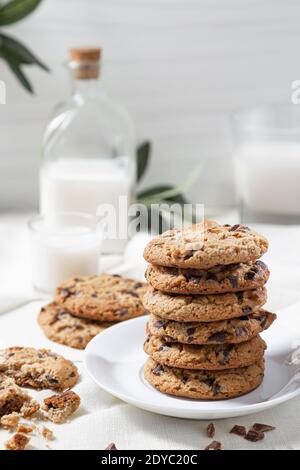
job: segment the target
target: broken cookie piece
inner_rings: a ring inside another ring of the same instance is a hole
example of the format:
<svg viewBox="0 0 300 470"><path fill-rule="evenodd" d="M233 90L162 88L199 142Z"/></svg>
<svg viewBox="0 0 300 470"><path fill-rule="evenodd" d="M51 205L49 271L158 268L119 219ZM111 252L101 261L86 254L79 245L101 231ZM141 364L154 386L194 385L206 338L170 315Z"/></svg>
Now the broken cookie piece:
<svg viewBox="0 0 300 470"><path fill-rule="evenodd" d="M41 431L40 432L41 435L44 439L50 441L48 440L52 440L54 439L54 435L53 431L46 427L43 427Z"/></svg>
<svg viewBox="0 0 300 470"><path fill-rule="evenodd" d="M0 371L6 375L13 378L18 385L24 387L31 387L39 390L44 389L50 389L60 391L74 386L78 379L78 374L76 366L70 361L61 356L46 349L38 349L22 347L11 347L6 349L0 350Z"/></svg>
<svg viewBox="0 0 300 470"><path fill-rule="evenodd" d="M14 379L3 374L0 374L0 424L5 427L12 428L18 424L17 419L17 415L29 418L37 412L39 408L39 404L29 396L27 392L23 391L15 382Z"/></svg>
<svg viewBox="0 0 300 470"><path fill-rule="evenodd" d="M0 418L0 426L4 427L3 428L11 431L14 430L17 426L20 420L20 414L16 412L14 412L8 415L5 415Z"/></svg>
<svg viewBox="0 0 300 470"><path fill-rule="evenodd" d="M42 408L47 414L48 419L57 424L63 423L72 415L73 415L78 408L80 404L80 397L75 392L68 390L68 391L55 395L49 397L44 400L44 404Z"/></svg>
<svg viewBox="0 0 300 470"><path fill-rule="evenodd" d="M8 450L15 450L13 451L20 450L25 450L25 449L28 445L30 441L30 437L29 437L25 434L21 433L17 433L12 436L12 438L5 442L5 448Z"/></svg>

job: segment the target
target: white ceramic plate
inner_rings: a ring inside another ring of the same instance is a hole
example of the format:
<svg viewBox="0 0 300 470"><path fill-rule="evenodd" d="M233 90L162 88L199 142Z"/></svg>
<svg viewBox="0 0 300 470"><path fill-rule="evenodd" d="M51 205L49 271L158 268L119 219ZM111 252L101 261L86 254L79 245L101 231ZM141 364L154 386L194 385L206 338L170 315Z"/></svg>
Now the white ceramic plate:
<svg viewBox="0 0 300 470"><path fill-rule="evenodd" d="M145 381L143 375L143 365L147 357L142 348L145 337L145 327L148 317L142 317L117 324L98 335L88 345L85 352L85 364L88 372L92 378L101 388L122 400L137 407L153 412L165 415L193 419L214 419L240 416L254 413L268 409L293 398L300 394L300 374L297 370L297 366L286 365L285 361L300 338L299 321L299 304L286 309L279 314L279 318L263 336L269 345L266 355L266 374L262 385L253 392L239 398L214 402L180 398L160 393Z"/></svg>

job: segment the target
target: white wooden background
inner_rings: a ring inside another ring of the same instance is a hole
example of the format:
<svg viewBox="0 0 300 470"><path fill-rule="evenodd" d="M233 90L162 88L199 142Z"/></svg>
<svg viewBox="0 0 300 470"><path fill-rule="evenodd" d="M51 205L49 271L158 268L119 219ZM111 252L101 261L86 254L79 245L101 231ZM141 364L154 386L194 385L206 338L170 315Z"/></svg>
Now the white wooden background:
<svg viewBox="0 0 300 470"><path fill-rule="evenodd" d="M6 66L0 63L0 78L7 83L7 104L0 106L0 211L26 209L38 203L38 172L41 136L48 115L55 102L63 98L68 90L68 81L61 63L65 60L69 46L85 44L102 44L105 56L105 81L110 93L126 105L136 122L139 139L150 138L154 144L153 162L145 183L162 182L178 182L198 164L202 164L201 179L189 193L193 200L211 205L231 205L234 201L233 179L231 161L230 124L229 113L237 107L270 102L289 102L291 82L300 77L300 2L295 0L46 0L31 17L5 30L22 40L50 65L53 72L49 75L37 69L27 69L36 89L36 96L32 97L24 92L7 71Z"/></svg>

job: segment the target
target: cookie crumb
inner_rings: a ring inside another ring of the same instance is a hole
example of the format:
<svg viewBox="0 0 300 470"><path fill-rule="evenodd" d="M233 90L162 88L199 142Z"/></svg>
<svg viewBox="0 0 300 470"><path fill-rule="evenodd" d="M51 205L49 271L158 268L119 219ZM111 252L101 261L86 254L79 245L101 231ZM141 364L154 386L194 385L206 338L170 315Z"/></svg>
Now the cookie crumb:
<svg viewBox="0 0 300 470"><path fill-rule="evenodd" d="M20 414L16 412L10 413L12 414L2 416L0 420L0 424L4 429L11 430L11 431L15 429L19 423L20 419Z"/></svg>
<svg viewBox="0 0 300 470"><path fill-rule="evenodd" d="M222 450L222 446L221 442L217 441L213 441L207 446L206 446L204 450L207 451L217 451Z"/></svg>
<svg viewBox="0 0 300 470"><path fill-rule="evenodd" d="M241 437L245 437L246 435L246 430L245 426L235 425L230 431L231 434L234 434Z"/></svg>
<svg viewBox="0 0 300 470"><path fill-rule="evenodd" d="M209 423L206 429L206 433L209 438L213 438L215 435L215 427L213 423L211 421L210 425Z"/></svg>
<svg viewBox="0 0 300 470"><path fill-rule="evenodd" d="M115 444L116 443L111 443L103 450L118 450Z"/></svg>
<svg viewBox="0 0 300 470"><path fill-rule="evenodd" d="M247 440L251 442L257 442L263 440L265 436L263 432L255 431L252 427L248 432L244 438Z"/></svg>
<svg viewBox="0 0 300 470"><path fill-rule="evenodd" d="M53 431L46 427L43 427L41 431L40 432L41 436L45 439L48 440L52 440L54 439L54 435Z"/></svg>
<svg viewBox="0 0 300 470"><path fill-rule="evenodd" d="M251 429L258 432L263 432L263 433L272 431L276 429L274 426L272 426L265 424L259 423L255 423L252 427Z"/></svg>
<svg viewBox="0 0 300 470"><path fill-rule="evenodd" d="M22 416L25 418L30 419L39 411L40 407L39 403L38 403L34 400L32 399L24 403L20 411Z"/></svg>
<svg viewBox="0 0 300 470"><path fill-rule="evenodd" d="M21 433L28 434L32 433L34 429L32 426L27 426L29 425L23 424L21 422L17 428L17 433Z"/></svg>
<svg viewBox="0 0 300 470"><path fill-rule="evenodd" d="M80 397L75 392L68 390L68 391L55 395L49 397L44 400L43 410L47 412L48 419L54 423L59 424L66 422L69 417L75 413L78 408L80 404Z"/></svg>
<svg viewBox="0 0 300 470"><path fill-rule="evenodd" d="M25 449L28 445L30 441L30 437L29 437L25 434L21 433L17 433L12 436L12 438L5 442L5 448L8 450L25 450Z"/></svg>

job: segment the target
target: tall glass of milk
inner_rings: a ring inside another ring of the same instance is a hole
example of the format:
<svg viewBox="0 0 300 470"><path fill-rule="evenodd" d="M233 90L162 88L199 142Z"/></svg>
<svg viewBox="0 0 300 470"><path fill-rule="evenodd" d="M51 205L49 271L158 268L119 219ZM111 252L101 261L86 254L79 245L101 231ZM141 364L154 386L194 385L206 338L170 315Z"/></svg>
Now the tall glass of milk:
<svg viewBox="0 0 300 470"><path fill-rule="evenodd" d="M241 217L244 222L283 223L300 223L300 108L296 105L286 105L278 105L268 106L236 112L233 119L235 143L234 159L235 163L236 183L241 209Z"/></svg>
<svg viewBox="0 0 300 470"><path fill-rule="evenodd" d="M72 86L72 92L68 102L58 105L46 129L43 145L43 153L40 176L40 211L44 216L62 212L81 212L105 218L111 228L104 233L103 252L122 252L127 241L124 228L119 225L128 222L127 209L133 196L135 176L135 141L133 124L127 112L107 96L100 80L100 69L101 49L96 47L80 48L71 49L69 67Z"/></svg>

